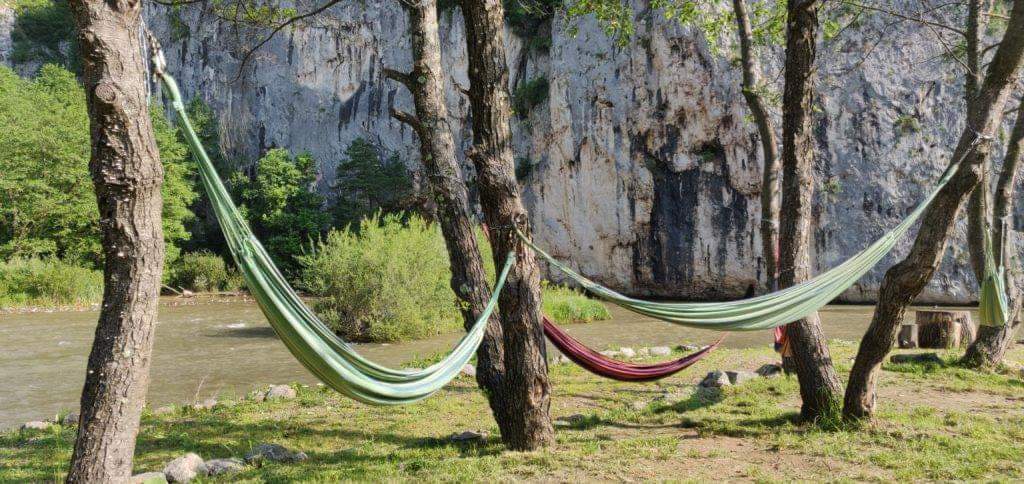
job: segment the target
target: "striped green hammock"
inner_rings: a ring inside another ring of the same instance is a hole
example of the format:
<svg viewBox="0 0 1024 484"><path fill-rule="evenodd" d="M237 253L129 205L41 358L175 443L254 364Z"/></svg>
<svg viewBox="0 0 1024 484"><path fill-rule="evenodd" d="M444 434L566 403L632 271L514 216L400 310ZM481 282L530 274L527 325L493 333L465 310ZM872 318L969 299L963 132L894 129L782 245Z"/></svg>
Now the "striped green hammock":
<svg viewBox="0 0 1024 484"><path fill-rule="evenodd" d="M595 282L574 271L553 257L518 231L519 237L538 254L588 291L603 299L635 312L668 322L689 327L722 331L751 331L775 328L803 318L817 311L854 284L892 250L898 240L906 234L936 196L955 174L959 166L959 160L949 166L932 191L901 223L866 248L841 264L809 280L776 292L748 299L724 302L652 302L628 297ZM986 275L982 284L979 305L981 324L999 326L1006 324L1008 318L1007 301L1002 267L996 267L991 244L986 236Z"/></svg>
<svg viewBox="0 0 1024 484"><path fill-rule="evenodd" d="M497 299L514 260L514 254L509 254L487 305L477 321L451 352L441 361L427 368L418 370L392 369L374 363L361 356L347 343L338 338L303 302L280 273L235 206L196 134L186 113L180 92L174 79L165 72L162 56L157 48L153 57L155 74L159 77L177 115L177 120L198 163L201 182L207 194L231 252L246 281L246 285L276 333L296 359L328 386L356 400L375 405L391 405L415 402L436 392L458 375L480 345L488 321L497 304Z"/></svg>

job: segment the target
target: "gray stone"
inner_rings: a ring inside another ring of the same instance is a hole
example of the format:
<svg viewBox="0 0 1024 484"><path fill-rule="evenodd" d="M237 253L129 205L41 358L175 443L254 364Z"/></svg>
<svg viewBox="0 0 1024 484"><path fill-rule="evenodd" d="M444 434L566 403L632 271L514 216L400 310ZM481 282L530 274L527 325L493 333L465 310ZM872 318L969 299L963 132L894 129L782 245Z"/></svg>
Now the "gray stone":
<svg viewBox="0 0 1024 484"><path fill-rule="evenodd" d="M273 385L266 393L265 398L267 401L282 400L288 400L296 398L297 394L295 389L288 385Z"/></svg>
<svg viewBox="0 0 1024 484"><path fill-rule="evenodd" d="M169 482L163 472L147 472L135 475L131 477L129 483L132 484L165 484Z"/></svg>
<svg viewBox="0 0 1024 484"><path fill-rule="evenodd" d="M244 469L245 465L240 459L234 458L226 458L222 459L215 459L206 461L207 475L212 476L237 472L238 472Z"/></svg>
<svg viewBox="0 0 1024 484"><path fill-rule="evenodd" d="M567 416L557 417L555 420L554 425L557 426L567 427L576 425L585 421L587 417L582 414L574 414Z"/></svg>
<svg viewBox="0 0 1024 484"><path fill-rule="evenodd" d="M556 365L566 364L571 363L571 361L567 356L560 354L553 359L552 363Z"/></svg>
<svg viewBox="0 0 1024 484"><path fill-rule="evenodd" d="M667 346L657 346L650 348L650 354L653 356L667 356L671 354L672 350Z"/></svg>
<svg viewBox="0 0 1024 484"><path fill-rule="evenodd" d="M636 401L631 402L630 407L632 410L637 411L641 411L646 410L647 406L648 408L648 403L644 401L638 400Z"/></svg>
<svg viewBox="0 0 1024 484"><path fill-rule="evenodd" d="M467 364L462 367L461 372L460 370L461 375L469 377L474 378L476 377L477 371L475 365Z"/></svg>
<svg viewBox="0 0 1024 484"><path fill-rule="evenodd" d="M79 417L78 413L72 412L66 415L60 420L60 424L66 427L74 426L78 424Z"/></svg>
<svg viewBox="0 0 1024 484"><path fill-rule="evenodd" d="M726 373L716 369L715 371L709 372L699 385L702 387L713 388L718 388L731 385L732 384L730 379Z"/></svg>
<svg viewBox="0 0 1024 484"><path fill-rule="evenodd" d="M633 358L637 356L637 355L636 351L632 348L628 347L622 347L619 349L619 353L624 357L629 358Z"/></svg>
<svg viewBox="0 0 1024 484"><path fill-rule="evenodd" d="M756 370L756 373L761 376L766 378L778 376L782 374L783 370L782 366L779 364L775 364L771 363L763 365Z"/></svg>
<svg viewBox="0 0 1024 484"><path fill-rule="evenodd" d="M901 354L893 355L890 359L891 363L897 364L910 363L926 364L931 363L941 365L945 364L944 360L935 353Z"/></svg>
<svg viewBox="0 0 1024 484"><path fill-rule="evenodd" d="M165 415L173 413L175 410L174 406L167 405L159 407L153 411L153 415Z"/></svg>
<svg viewBox="0 0 1024 484"><path fill-rule="evenodd" d="M621 356L621 353L618 351L610 350L606 350L600 352L601 355L606 357L609 358L615 358Z"/></svg>
<svg viewBox="0 0 1024 484"><path fill-rule="evenodd" d="M199 476L207 474L207 469L202 458L194 453L189 453L173 460L164 467L163 472L168 482L187 483Z"/></svg>
<svg viewBox="0 0 1024 484"><path fill-rule="evenodd" d="M485 432L466 431L459 433L454 433L448 437L448 440L454 442L464 442L481 441L485 440L488 434Z"/></svg>
<svg viewBox="0 0 1024 484"><path fill-rule="evenodd" d="M245 462L252 465L259 466L266 462L278 462L289 463L303 461L309 457L303 452L297 451L293 451L277 444L267 444L265 443L258 446L245 455Z"/></svg>
<svg viewBox="0 0 1024 484"><path fill-rule="evenodd" d="M691 352L696 351L700 349L697 345L687 344L681 344L676 347L677 350L684 352Z"/></svg>
<svg viewBox="0 0 1024 484"><path fill-rule="evenodd" d="M747 381L757 378L759 376L757 373L748 371L740 370L733 371L727 371L726 374L731 384L736 385L740 384Z"/></svg>
<svg viewBox="0 0 1024 484"><path fill-rule="evenodd" d="M218 401L214 398L210 398L200 402L196 403L192 405L192 408L196 410L206 410L213 409L217 405Z"/></svg>
<svg viewBox="0 0 1024 484"><path fill-rule="evenodd" d="M44 430L48 429L53 425L51 422L39 421L30 421L25 423L21 426L21 430Z"/></svg>

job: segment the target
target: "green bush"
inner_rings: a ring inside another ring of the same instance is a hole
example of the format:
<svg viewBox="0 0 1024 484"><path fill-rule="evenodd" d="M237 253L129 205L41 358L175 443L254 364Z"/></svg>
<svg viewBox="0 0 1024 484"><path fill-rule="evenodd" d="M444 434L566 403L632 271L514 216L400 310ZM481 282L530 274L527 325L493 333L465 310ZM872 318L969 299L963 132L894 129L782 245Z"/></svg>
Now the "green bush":
<svg viewBox="0 0 1024 484"><path fill-rule="evenodd" d="M170 272L169 285L174 288L185 289L196 292L235 291L242 287L243 283L241 275L235 270L227 266L223 258L207 251L182 254L171 268Z"/></svg>
<svg viewBox="0 0 1024 484"><path fill-rule="evenodd" d="M348 340L382 342L417 339L462 329L462 322L455 296L450 287L450 266L443 238L438 227L429 224L419 216L396 213L384 215L379 214L343 231L332 231L311 255L300 258L304 268L302 282L307 292L320 297L314 307L334 330ZM584 322L608 318L609 314L601 303L587 298L577 291L563 287L544 285L544 311L559 323ZM490 249L479 229L477 236L489 281L496 277Z"/></svg>
<svg viewBox="0 0 1024 484"><path fill-rule="evenodd" d="M543 295L543 312L552 319L559 324L578 323L587 323L599 320L609 319L611 315L606 307L599 301L589 298L578 290L562 286L550 284L545 281L542 285Z"/></svg>
<svg viewBox="0 0 1024 484"><path fill-rule="evenodd" d="M0 307L31 306L35 305L52 306L88 304L97 302L102 298L103 280L101 272L66 263L55 258L45 259L32 258L24 259L19 258L0 263Z"/></svg>
<svg viewBox="0 0 1024 484"><path fill-rule="evenodd" d="M531 110L546 100L549 92L549 81L544 77L536 77L524 83L516 88L513 94L512 99L514 112L520 118L527 118Z"/></svg>
<svg viewBox="0 0 1024 484"><path fill-rule="evenodd" d="M322 297L314 307L337 333L352 341L399 341L422 338L459 329L462 321L449 285L449 265L443 239L437 227L414 215L389 214L375 216L362 220L357 231L354 227L330 232L325 240L315 246L315 253L299 258L304 268L302 280L307 291Z"/></svg>

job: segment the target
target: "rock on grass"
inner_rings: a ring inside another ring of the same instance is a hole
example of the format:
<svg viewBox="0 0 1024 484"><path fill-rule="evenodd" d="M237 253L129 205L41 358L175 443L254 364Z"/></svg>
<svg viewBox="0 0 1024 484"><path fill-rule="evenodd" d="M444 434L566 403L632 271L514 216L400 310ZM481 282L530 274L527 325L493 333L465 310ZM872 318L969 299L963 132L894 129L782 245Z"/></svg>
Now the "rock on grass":
<svg viewBox="0 0 1024 484"><path fill-rule="evenodd" d="M223 459L215 459L206 461L207 475L214 476L238 472L244 469L245 465L240 459L234 458L227 458Z"/></svg>
<svg viewBox="0 0 1024 484"><path fill-rule="evenodd" d="M205 463L201 457L194 453L188 453L171 461L164 469L163 472L169 482L187 483L198 476L207 474L207 470Z"/></svg>
<svg viewBox="0 0 1024 484"><path fill-rule="evenodd" d="M168 481L164 473L160 472L147 472L132 476L129 481L130 484L166 484Z"/></svg>
<svg viewBox="0 0 1024 484"><path fill-rule="evenodd" d="M52 425L52 423L43 421L30 421L23 424L20 428L22 431L29 430L44 430L49 429Z"/></svg>
<svg viewBox="0 0 1024 484"><path fill-rule="evenodd" d="M269 401L280 400L288 400L296 398L297 394L295 389L288 385L272 385L265 395L265 400Z"/></svg>
<svg viewBox="0 0 1024 484"><path fill-rule="evenodd" d="M261 444L251 451L245 456L245 462L251 465L260 466L266 462L280 462L287 463L303 461L309 458L304 452L297 452L286 448L278 444Z"/></svg>

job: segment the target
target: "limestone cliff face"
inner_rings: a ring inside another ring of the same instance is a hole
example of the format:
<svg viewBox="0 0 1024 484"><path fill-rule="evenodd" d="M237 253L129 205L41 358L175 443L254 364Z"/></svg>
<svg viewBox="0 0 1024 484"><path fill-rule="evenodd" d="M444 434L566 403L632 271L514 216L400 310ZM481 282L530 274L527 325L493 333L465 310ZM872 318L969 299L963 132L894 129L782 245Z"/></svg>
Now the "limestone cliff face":
<svg viewBox="0 0 1024 484"><path fill-rule="evenodd" d="M748 120L736 69L724 58L712 55L702 37L636 4L637 36L626 46L616 46L592 20L577 22L574 36L562 18L555 18L550 48L546 52L528 51L524 41L507 32L513 88L542 76L549 82L548 96L513 125L521 181L538 242L588 276L630 294L689 299L738 298L756 287L763 271L758 230L761 157L755 128ZM397 1L338 5L310 23L281 33L258 52L236 80L242 54L257 38L257 33L240 31L195 7L176 14L155 6L147 12L148 21L164 42L171 68L188 97L199 96L218 112L226 151L252 160L271 146L311 152L321 161L324 187L333 179L335 166L351 140L362 136L417 168L416 138L409 129L388 116L389 107L412 110L410 94L382 76L383 67L408 68L410 56L405 17ZM928 30L909 24L890 26L891 19L869 18L821 46L816 209L815 266L822 271L852 255L893 226L922 198L947 162L948 154L962 122L961 81ZM464 26L457 10L441 14L444 62L450 75L448 97L455 137L468 147L467 102L458 89L467 87ZM975 283L968 270L961 223L955 244L921 302L961 303L973 300ZM870 301L884 272L910 246L910 239L843 297L848 301ZM769 78L778 80L778 60L768 58Z"/></svg>

